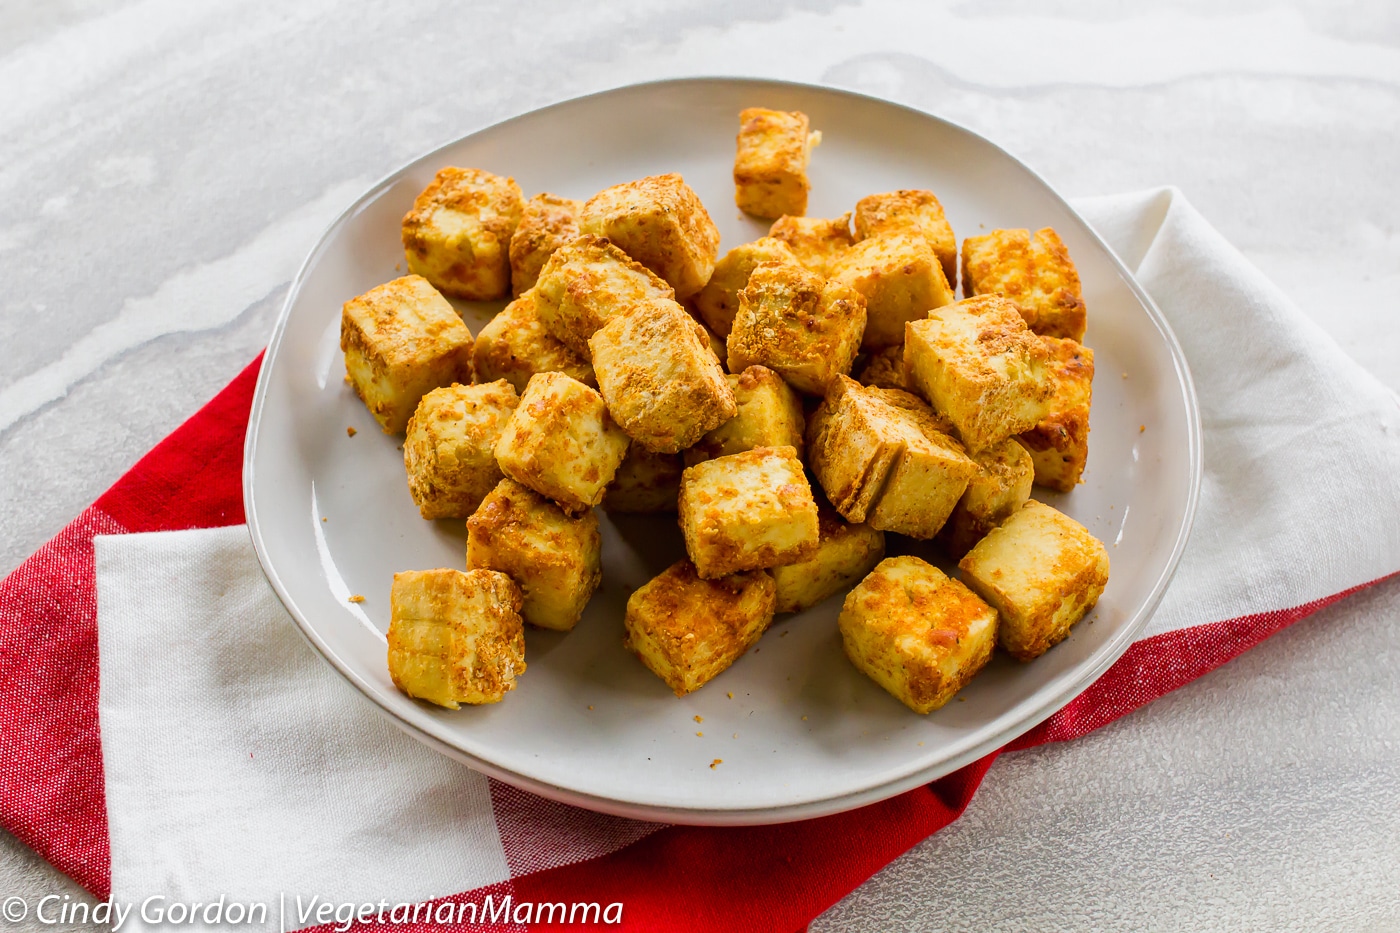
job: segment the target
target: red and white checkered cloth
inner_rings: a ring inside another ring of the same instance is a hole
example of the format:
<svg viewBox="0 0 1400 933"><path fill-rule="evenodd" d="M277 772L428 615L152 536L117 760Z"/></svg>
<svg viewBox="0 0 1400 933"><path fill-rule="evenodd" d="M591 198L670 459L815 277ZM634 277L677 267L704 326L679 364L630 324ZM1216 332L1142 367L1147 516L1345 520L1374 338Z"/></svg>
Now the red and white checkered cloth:
<svg viewBox="0 0 1400 933"><path fill-rule="evenodd" d="M1077 205L1133 269L1169 319L1191 363L1202 407L1206 474L1195 531L1172 587L1146 633L1095 685L1007 750L1078 737L1213 669L1293 622L1400 568L1400 401L1346 357L1174 192L1164 190L1081 202ZM100 898L162 871L166 892L122 890L124 896L172 892L217 862L199 846L220 842L214 826L191 823L181 801L167 803L183 820L139 836L131 813L107 813L108 787L135 788L164 765L109 745L104 776L104 733L99 708L99 640L118 657L128 634L113 627L142 606L117 556L112 559L100 613L94 536L238 527L243 521L240 473L245 426L258 365L257 361L0 585L0 824ZM908 847L957 818L985 776L994 754L932 784L860 810L804 822L751 828L654 827L556 805L491 780L481 805L491 818L482 856L500 860L499 878L486 885L451 885L451 866L426 894L392 872L376 874L386 895L453 904L512 895L514 902L622 902L625 929L667 931L796 931ZM142 693L128 684L143 671L103 669L101 711L123 743L171 729L185 715L199 728L200 710L135 706ZM236 532L203 533L203 552L189 538L153 538L153 553L206 553L233 564L252 551ZM335 747L308 722L305 733L330 785L356 748ZM322 869L378 872L374 844L350 853L324 851ZM374 717L345 687L346 715ZM473 929L529 929L537 923L478 923ZM251 854L290 874L272 849ZM289 787L253 788L271 800Z"/></svg>

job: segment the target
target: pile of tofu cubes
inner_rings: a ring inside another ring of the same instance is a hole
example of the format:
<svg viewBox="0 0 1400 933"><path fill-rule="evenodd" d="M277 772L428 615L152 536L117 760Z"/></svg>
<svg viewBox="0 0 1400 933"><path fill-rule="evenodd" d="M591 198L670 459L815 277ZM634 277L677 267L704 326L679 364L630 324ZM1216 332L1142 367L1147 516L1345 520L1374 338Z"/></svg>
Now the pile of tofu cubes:
<svg viewBox="0 0 1400 933"><path fill-rule="evenodd" d="M987 663L997 643L1018 660L1034 659L1062 639L1097 600L1109 575L1105 547L1077 522L1030 497L1032 483L1067 492L1078 482L1086 460L1093 354L1080 343L1087 323L1077 272L1055 231L998 230L962 241L962 300L957 300L958 244L935 194L915 189L868 196L839 219L806 218L809 151L819 139L803 114L753 108L742 112L734 174L738 207L773 222L768 236L718 255L719 233L696 193L675 173L608 187L584 203L544 193L527 200L514 180L477 169L445 167L416 200L401 229L410 274L344 303L341 340L349 382L387 433L402 433L408 487L424 519L466 520L466 568L400 572L393 582L387 663L396 686L412 696L451 708L499 701L525 669L523 624L567 631L577 624L602 578L598 512L675 512L688 555L630 595L624 645L680 697L716 678L760 638L777 613L795 613L848 590L838 624L849 660L917 713L941 707ZM959 567L959 581L916 556L884 558L887 533L937 540ZM445 296L474 300L514 299L474 338Z"/></svg>

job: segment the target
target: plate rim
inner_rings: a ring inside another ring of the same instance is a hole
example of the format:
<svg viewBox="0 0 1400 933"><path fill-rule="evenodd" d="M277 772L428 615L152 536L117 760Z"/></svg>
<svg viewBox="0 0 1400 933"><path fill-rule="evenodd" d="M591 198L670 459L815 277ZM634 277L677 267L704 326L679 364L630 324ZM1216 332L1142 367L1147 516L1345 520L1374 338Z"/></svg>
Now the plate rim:
<svg viewBox="0 0 1400 933"><path fill-rule="evenodd" d="M1125 653L1154 614L1176 572L1193 527L1203 480L1202 426L1195 385L1183 350L1162 311L1111 246L1045 178L1015 155L982 134L955 121L912 106L862 92L824 84L747 76L703 75L625 83L549 103L476 128L400 164L362 192L326 226L294 275L262 356L247 424L242 462L242 487L245 521L261 569L304 640L375 710L413 738L474 770L549 799L620 817L692 825L759 825L786 822L839 813L884 800L948 774L1002 748L1052 716L1088 688ZM1036 704L1034 712L1006 726L992 736L934 764L871 787L797 803L755 808L660 806L582 792L517 773L450 744L385 707L361 678L320 638L281 579L269 555L257 509L254 468L262 415L271 379L272 366L307 274L345 223L413 167L477 134L545 112L625 91L683 85L734 85L818 92L894 108L920 119L941 123L995 149L1036 180L1106 253L1122 280L1145 309L1168 349L1185 406L1189 472L1186 502L1170 555L1148 596L1135 613L1100 650L1095 662Z"/></svg>

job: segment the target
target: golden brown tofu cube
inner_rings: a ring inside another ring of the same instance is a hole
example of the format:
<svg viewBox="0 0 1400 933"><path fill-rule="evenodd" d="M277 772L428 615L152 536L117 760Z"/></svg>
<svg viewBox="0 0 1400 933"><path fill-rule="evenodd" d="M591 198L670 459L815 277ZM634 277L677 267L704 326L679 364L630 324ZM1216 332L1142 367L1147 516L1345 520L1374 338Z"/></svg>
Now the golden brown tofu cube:
<svg viewBox="0 0 1400 933"><path fill-rule="evenodd" d="M624 647L632 652L680 697L695 691L728 668L761 636L771 622L774 612L774 585L771 577L762 570L702 580L689 560L681 560L631 594L626 607Z"/></svg>
<svg viewBox="0 0 1400 933"><path fill-rule="evenodd" d="M922 235L906 232L891 232L861 240L832 265L830 276L862 294L866 301L867 319L861 348L873 351L903 343L905 323L923 318L930 310L949 304L955 300L938 258Z"/></svg>
<svg viewBox="0 0 1400 933"><path fill-rule="evenodd" d="M424 396L409 422L403 450L410 494L424 519L467 518L502 478L493 450L519 401L514 388L504 380L467 386L457 384L433 390Z"/></svg>
<svg viewBox="0 0 1400 933"><path fill-rule="evenodd" d="M584 204L580 220L582 232L608 238L634 259L653 271L672 286L678 299L685 299L698 293L710 278L717 255L720 233L700 200L679 174L671 173L645 178L604 189Z"/></svg>
<svg viewBox="0 0 1400 933"><path fill-rule="evenodd" d="M513 295L519 296L535 286L544 263L556 249L579 236L578 215L582 206L582 202L542 192L524 203L520 220L510 240L509 255Z"/></svg>
<svg viewBox="0 0 1400 933"><path fill-rule="evenodd" d="M916 232L925 238L938 258L950 289L956 286L958 257L957 242L951 226L937 197L931 191L907 189L887 193L870 195L857 202L854 218L855 236L858 241L887 232Z"/></svg>
<svg viewBox="0 0 1400 933"><path fill-rule="evenodd" d="M471 168L444 167L417 198L402 224L402 240L410 272L421 275L446 295L471 300L492 300L510 295L510 242L522 215L523 195L514 179Z"/></svg>
<svg viewBox="0 0 1400 933"><path fill-rule="evenodd" d="M402 432L422 397L432 389L457 383L471 383L473 342L470 332L450 304L423 277L412 275L391 281L343 304L340 345L344 355L348 381L384 430L391 434Z"/></svg>
<svg viewBox="0 0 1400 933"><path fill-rule="evenodd" d="M438 569L395 573L391 590L391 620L387 638L387 662L393 684L407 695L455 710L463 703L474 705L495 703L516 686L516 678L526 671L520 589L506 574L483 570Z"/></svg>
<svg viewBox="0 0 1400 933"><path fill-rule="evenodd" d="M525 621L543 628L564 631L573 629L601 580L601 538L597 515L590 509L571 517L552 501L506 477L485 498L478 510L467 521L466 565L470 569L492 570L507 574L517 583L523 595L522 614Z"/></svg>
<svg viewBox="0 0 1400 933"><path fill-rule="evenodd" d="M926 714L943 706L989 662L996 642L997 612L964 585L916 556L888 557L846 597L838 622L846 655L855 666L916 713Z"/></svg>
<svg viewBox="0 0 1400 933"><path fill-rule="evenodd" d="M978 543L958 564L963 580L999 612L998 641L1017 660L1028 661L1038 657L1068 636L1071 627L1095 605L1109 578L1109 560L1105 546L1078 522L1045 504L1031 500Z"/></svg>
<svg viewBox="0 0 1400 933"><path fill-rule="evenodd" d="M495 448L497 461L504 474L555 501L571 514L598 504L625 455L629 443L626 435L613 421L599 392L564 374L551 372L533 375Z"/></svg>
<svg viewBox="0 0 1400 933"><path fill-rule="evenodd" d="M865 302L859 294L838 282L828 281L809 269L789 263L763 263L756 267L740 296L740 307L727 343L729 370L736 373L756 363L774 370L799 391L820 396L835 378L848 372L858 350L866 323Z"/></svg>
<svg viewBox="0 0 1400 933"><path fill-rule="evenodd" d="M947 424L916 396L899 390L863 387L847 377L840 377L808 423L808 451L811 467L829 500L846 520L923 539L932 538L941 528L977 470L960 443L947 433Z"/></svg>
<svg viewBox="0 0 1400 933"><path fill-rule="evenodd" d="M1041 337L1050 355L1049 365L1055 388L1049 404L1049 413L1033 428L1016 436L1032 457L1036 483L1063 492L1072 491L1080 480L1087 462L1089 425L1094 367L1094 352L1069 338Z"/></svg>
<svg viewBox="0 0 1400 933"><path fill-rule="evenodd" d="M590 340L591 354L600 390L614 419L633 440L658 453L676 453L696 442L707 432L735 415L736 403L722 368L710 347L706 330L672 300L662 300L634 306L615 315Z"/></svg>
<svg viewBox="0 0 1400 933"><path fill-rule="evenodd" d="M1087 320L1079 274L1065 246L1053 228L1043 228L1032 235L1025 229L995 230L986 235L966 238L962 246L964 295L998 294L1014 302L1030 327L1039 334L1083 341Z"/></svg>
<svg viewBox="0 0 1400 933"><path fill-rule="evenodd" d="M885 547L884 533L866 524L849 524L824 502L819 502L819 542L817 552L803 561L771 568L776 588L776 613L801 612L850 587L865 576L883 558Z"/></svg>
<svg viewBox="0 0 1400 933"><path fill-rule="evenodd" d="M722 339L728 339L739 305L740 293L746 285L754 268L762 262L779 262L798 263L797 257L784 241L771 237L763 237L756 241L735 247L717 262L710 280L693 301L697 314L712 331Z"/></svg>
<svg viewBox="0 0 1400 933"><path fill-rule="evenodd" d="M613 481L606 489L602 507L611 513L647 513L676 511L681 476L684 466L680 455L672 453L654 453L633 441Z"/></svg>
<svg viewBox="0 0 1400 933"><path fill-rule="evenodd" d="M823 276L829 275L831 267L854 243L850 229L850 212L833 219L811 218L796 216L782 216L770 226L769 236L786 243L800 262Z"/></svg>
<svg viewBox="0 0 1400 933"><path fill-rule="evenodd" d="M859 376L858 381L865 386L913 391L914 389L908 378L903 361L903 344L889 347L870 356Z"/></svg>
<svg viewBox="0 0 1400 933"><path fill-rule="evenodd" d="M737 149L733 172L737 206L746 213L759 218L771 219L786 215L802 216L806 211L809 188L807 169L811 148L820 142L820 133L810 133L808 117L804 113L779 111L763 108L747 108L740 113L741 128L737 138Z"/></svg>
<svg viewBox="0 0 1400 933"><path fill-rule="evenodd" d="M819 541L817 506L801 463L793 447L763 447L702 462L683 472L679 497L679 519L688 555L702 578L711 579L733 572L771 567L806 559L816 552Z"/></svg>
<svg viewBox="0 0 1400 933"><path fill-rule="evenodd" d="M536 307L535 293L532 289L511 302L480 330L475 342L474 362L477 379L481 381L505 379L519 392L523 392L532 375L542 372L561 372L596 388L596 379L591 364L549 333L540 321Z"/></svg>
<svg viewBox="0 0 1400 933"><path fill-rule="evenodd" d="M779 375L766 367L754 365L748 367L738 374L726 377L736 399L737 413L734 417L712 430L683 454L687 465L760 447L793 446L801 458L804 446L805 421L800 397Z"/></svg>
<svg viewBox="0 0 1400 933"><path fill-rule="evenodd" d="M1011 302L997 296L977 296L932 311L926 319L910 323L906 329L905 366L912 382L937 411L951 421L968 450L978 452L1035 426L1047 416L1055 384L1048 365L1049 355L1044 343L1031 333Z"/></svg>
<svg viewBox="0 0 1400 933"><path fill-rule="evenodd" d="M535 290L537 315L548 332L585 359L589 358L588 339L611 318L622 310L647 302L675 298L671 286L605 238L584 235L556 249L542 268Z"/></svg>
<svg viewBox="0 0 1400 933"><path fill-rule="evenodd" d="M939 536L949 554L955 559L960 558L988 533L1021 507L1029 499L1034 475L1034 468L1030 454L1014 439L1009 439L972 456L978 469Z"/></svg>

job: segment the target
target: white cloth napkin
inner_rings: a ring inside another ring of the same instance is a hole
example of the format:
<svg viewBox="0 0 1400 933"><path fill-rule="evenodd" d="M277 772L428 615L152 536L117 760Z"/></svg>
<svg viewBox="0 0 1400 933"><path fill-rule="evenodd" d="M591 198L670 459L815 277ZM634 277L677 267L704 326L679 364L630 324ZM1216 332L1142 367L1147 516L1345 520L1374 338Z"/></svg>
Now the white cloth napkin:
<svg viewBox="0 0 1400 933"><path fill-rule="evenodd" d="M489 781L397 732L305 645L260 572L244 527L98 538L96 547L101 665L101 723L111 840L113 898L132 903L159 892L174 902L228 898L279 906L279 895L330 901L407 901L451 894L611 851L650 832L650 824L588 816L522 795L494 800ZM1144 636L1304 604L1400 570L1400 400L1349 359L1172 189L1083 200L1076 205L1132 268L1166 314L1191 363L1202 409L1206 476L1194 532L1174 582ZM310 924L292 914L283 918L287 930Z"/></svg>

